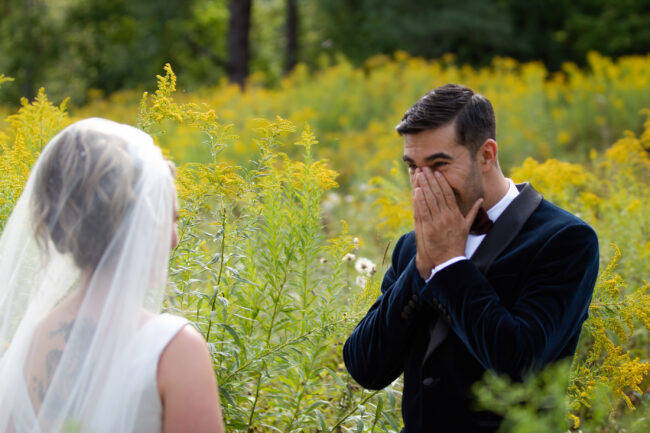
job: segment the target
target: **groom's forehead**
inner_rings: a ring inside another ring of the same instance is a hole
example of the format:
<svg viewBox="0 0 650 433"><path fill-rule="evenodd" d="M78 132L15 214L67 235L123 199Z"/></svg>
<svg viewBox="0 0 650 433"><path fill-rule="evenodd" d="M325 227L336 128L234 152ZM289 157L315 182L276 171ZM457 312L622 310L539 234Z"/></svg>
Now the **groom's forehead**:
<svg viewBox="0 0 650 433"><path fill-rule="evenodd" d="M404 134L404 148L403 157L404 161L408 162L427 163L439 159L451 160L461 158L468 149L464 146L460 145L457 141L453 124L447 126L429 130L422 131L416 134Z"/></svg>

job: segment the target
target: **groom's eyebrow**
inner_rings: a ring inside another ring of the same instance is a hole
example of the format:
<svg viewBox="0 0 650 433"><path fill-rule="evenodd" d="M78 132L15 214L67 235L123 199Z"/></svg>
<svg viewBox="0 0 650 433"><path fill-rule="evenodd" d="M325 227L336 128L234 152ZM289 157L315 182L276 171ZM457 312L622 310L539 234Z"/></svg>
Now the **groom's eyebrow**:
<svg viewBox="0 0 650 433"><path fill-rule="evenodd" d="M437 159L453 160L452 156L444 152L438 152L424 158L424 162L431 162ZM406 155L403 155L403 160L408 163L416 163L413 159Z"/></svg>

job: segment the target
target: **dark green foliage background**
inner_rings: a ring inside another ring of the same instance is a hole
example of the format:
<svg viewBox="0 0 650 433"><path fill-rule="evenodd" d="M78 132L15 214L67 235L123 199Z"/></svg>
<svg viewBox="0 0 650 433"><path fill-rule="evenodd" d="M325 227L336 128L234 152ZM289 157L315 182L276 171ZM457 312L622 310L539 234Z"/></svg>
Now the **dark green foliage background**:
<svg viewBox="0 0 650 433"><path fill-rule="evenodd" d="M298 0L298 60L315 69L330 63L340 53L358 66L377 53L391 54L400 49L416 56L435 58L453 52L458 62L479 66L488 64L494 56L509 56L521 61L540 60L552 71L568 60L584 66L587 52L594 49L611 58L628 54L646 54L650 48L650 0L356 0ZM0 103L17 104L20 96L33 97L39 87L45 86L54 101L70 96L73 104L84 104L89 97L88 89L98 89L105 95L124 88L138 88L150 85L150 80L168 61L173 64L184 88L190 90L219 83L226 75L226 36L228 28L228 0L0 0L0 72L17 79L16 85L0 89ZM287 0L253 0L251 27L251 73L262 72L255 78L276 86L284 73L286 36L284 27Z"/></svg>

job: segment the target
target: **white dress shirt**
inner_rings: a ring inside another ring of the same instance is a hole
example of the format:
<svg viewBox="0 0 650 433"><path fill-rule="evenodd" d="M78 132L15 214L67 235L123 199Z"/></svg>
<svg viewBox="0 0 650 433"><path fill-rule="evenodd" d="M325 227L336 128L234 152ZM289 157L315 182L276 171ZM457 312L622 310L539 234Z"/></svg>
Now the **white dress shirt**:
<svg viewBox="0 0 650 433"><path fill-rule="evenodd" d="M474 254L478 247L485 237L485 234L477 235L470 234L468 237L465 250L465 255L452 258L433 268L429 277L425 282L429 282L437 272L461 260L466 260ZM512 179L506 178L509 184L509 188L505 195L494 205L486 211L490 220L495 222L512 201L520 194Z"/></svg>

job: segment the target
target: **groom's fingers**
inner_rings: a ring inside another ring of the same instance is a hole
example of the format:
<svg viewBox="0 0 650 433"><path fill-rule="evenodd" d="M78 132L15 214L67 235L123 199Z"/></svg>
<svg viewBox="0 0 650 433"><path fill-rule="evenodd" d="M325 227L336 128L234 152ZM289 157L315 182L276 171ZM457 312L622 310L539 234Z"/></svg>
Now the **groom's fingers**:
<svg viewBox="0 0 650 433"><path fill-rule="evenodd" d="M414 212L417 210L420 214L422 218L424 218L431 215L431 210L424 195L426 190L428 190L428 185L422 171L420 171L415 175L415 179L413 187L413 200Z"/></svg>
<svg viewBox="0 0 650 433"><path fill-rule="evenodd" d="M423 231L422 227L423 223L423 213L421 201L422 201L422 192L420 187L416 187L413 191L413 206L414 228L415 235L416 241L416 246L418 249L422 248L423 243L422 234L423 236Z"/></svg>
<svg viewBox="0 0 650 433"><path fill-rule="evenodd" d="M452 189L448 182L442 173L437 170L434 174L436 181L440 189L441 193L444 198L444 202L449 209L459 209Z"/></svg>
<svg viewBox="0 0 650 433"><path fill-rule="evenodd" d="M432 215L430 210L425 200L423 188L417 186L414 190L413 196L414 216L418 216L420 223L430 219Z"/></svg>
<svg viewBox="0 0 650 433"><path fill-rule="evenodd" d="M432 222L432 216L430 211L425 202L424 193L422 188L416 187L413 192L414 229L416 244L416 266L421 277L427 279L433 266L430 258L429 243L428 238L429 232Z"/></svg>
<svg viewBox="0 0 650 433"><path fill-rule="evenodd" d="M420 185L422 185L423 193L425 201L427 205L430 209L431 213L439 213L441 204L435 194L434 189L435 180L432 176L429 168L425 167L420 176Z"/></svg>

